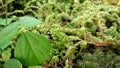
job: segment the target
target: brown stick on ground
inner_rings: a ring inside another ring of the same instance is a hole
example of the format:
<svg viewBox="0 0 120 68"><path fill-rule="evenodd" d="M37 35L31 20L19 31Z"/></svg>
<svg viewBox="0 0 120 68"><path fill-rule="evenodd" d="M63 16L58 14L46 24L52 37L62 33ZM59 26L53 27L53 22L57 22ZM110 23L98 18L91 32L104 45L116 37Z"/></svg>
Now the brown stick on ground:
<svg viewBox="0 0 120 68"><path fill-rule="evenodd" d="M97 13L98 23L97 21L99 29L99 30L101 34L103 41L105 40L105 36L103 32L103 27L101 23L101 17L99 11Z"/></svg>

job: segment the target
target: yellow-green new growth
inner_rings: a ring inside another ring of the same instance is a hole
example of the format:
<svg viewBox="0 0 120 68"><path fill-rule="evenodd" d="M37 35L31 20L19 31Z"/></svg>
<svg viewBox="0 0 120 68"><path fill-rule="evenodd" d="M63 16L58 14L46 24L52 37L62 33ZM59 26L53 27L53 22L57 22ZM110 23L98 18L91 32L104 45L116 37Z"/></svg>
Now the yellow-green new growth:
<svg viewBox="0 0 120 68"><path fill-rule="evenodd" d="M104 3L108 5L119 5L120 0L119 2L119 0L103 0Z"/></svg>

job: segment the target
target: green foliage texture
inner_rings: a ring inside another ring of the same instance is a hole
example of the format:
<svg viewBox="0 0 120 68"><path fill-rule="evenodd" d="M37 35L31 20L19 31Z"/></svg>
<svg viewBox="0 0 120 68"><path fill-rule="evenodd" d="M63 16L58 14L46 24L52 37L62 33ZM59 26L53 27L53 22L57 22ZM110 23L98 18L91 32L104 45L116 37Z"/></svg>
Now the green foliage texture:
<svg viewBox="0 0 120 68"><path fill-rule="evenodd" d="M115 4L110 4L112 3L107 4L100 0L23 0L13 0L15 1L10 0L8 6L9 4L9 8L8 17L9 17L13 18L13 22L14 21L14 17L18 18L27 19L26 17L24 18L20 16L22 16L27 15L36 17L37 19L42 21L44 23L40 24L35 23L38 26L30 28L23 24L23 26L26 30L30 30L30 31L41 35L49 39L53 48L51 52L51 59L44 64L43 63L43 67L56 67L69 68L73 67L86 68L93 68L98 67L103 68L114 67L119 68L120 64L119 58L120 52L120 6ZM94 50L100 47L102 47L102 51L98 50ZM4 18L4 13L0 15L1 18ZM0 29L4 29L3 25L2 24ZM31 26L35 24L30 24L27 26ZM16 5L19 6L19 10L18 7L15 7ZM108 51L111 49L113 51ZM16 22L18 20L16 19L15 19ZM26 21L29 22L29 20Z"/></svg>

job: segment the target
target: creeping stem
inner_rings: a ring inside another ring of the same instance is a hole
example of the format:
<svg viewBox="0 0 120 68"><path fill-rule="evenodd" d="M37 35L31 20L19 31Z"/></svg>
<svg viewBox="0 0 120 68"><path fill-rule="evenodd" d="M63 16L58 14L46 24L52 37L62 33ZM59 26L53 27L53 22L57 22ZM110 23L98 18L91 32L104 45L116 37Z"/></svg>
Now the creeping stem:
<svg viewBox="0 0 120 68"><path fill-rule="evenodd" d="M9 24L7 24L8 12L8 0L6 0L6 9L5 10L6 14L5 18L6 16L6 26Z"/></svg>

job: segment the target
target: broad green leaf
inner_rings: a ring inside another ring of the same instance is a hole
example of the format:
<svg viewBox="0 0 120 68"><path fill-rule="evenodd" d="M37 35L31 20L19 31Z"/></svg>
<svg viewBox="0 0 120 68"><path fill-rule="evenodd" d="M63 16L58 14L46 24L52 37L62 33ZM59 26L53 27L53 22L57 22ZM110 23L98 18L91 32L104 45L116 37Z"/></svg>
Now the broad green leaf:
<svg viewBox="0 0 120 68"><path fill-rule="evenodd" d="M22 33L18 40L18 41L15 48L15 53L14 51L15 58L19 59L24 66L32 66L40 64L42 64L48 59L49 59L50 52L51 48L51 45L49 41L44 37L37 34L35 34L31 32L27 31L27 32Z"/></svg>
<svg viewBox="0 0 120 68"><path fill-rule="evenodd" d="M0 25L0 31L6 26Z"/></svg>
<svg viewBox="0 0 120 68"><path fill-rule="evenodd" d="M34 27L43 22L33 17L25 16L20 18L21 26L26 27Z"/></svg>
<svg viewBox="0 0 120 68"><path fill-rule="evenodd" d="M6 19L1 19L0 17L0 25L4 25L5 27L6 23ZM7 24L10 24L12 22L12 18L8 18L7 20Z"/></svg>
<svg viewBox="0 0 120 68"><path fill-rule="evenodd" d="M11 59L7 61L6 61L4 65L4 68L22 68L22 64L16 59Z"/></svg>
<svg viewBox="0 0 120 68"><path fill-rule="evenodd" d="M19 24L18 23L15 23L11 24L0 31L0 48L3 49L7 47L11 42L13 38L14 38L17 33Z"/></svg>

